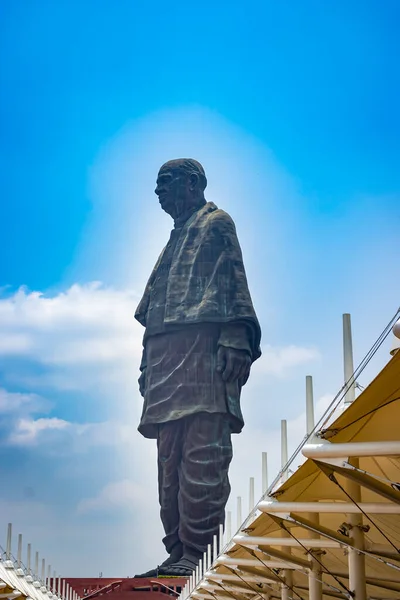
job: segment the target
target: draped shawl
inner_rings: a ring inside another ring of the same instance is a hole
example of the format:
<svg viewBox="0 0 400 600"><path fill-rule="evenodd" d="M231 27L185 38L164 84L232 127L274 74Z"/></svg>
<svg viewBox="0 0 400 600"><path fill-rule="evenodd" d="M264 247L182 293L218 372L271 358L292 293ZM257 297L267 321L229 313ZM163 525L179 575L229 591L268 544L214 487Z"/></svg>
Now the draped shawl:
<svg viewBox="0 0 400 600"><path fill-rule="evenodd" d="M253 331L252 342L252 357L254 361L261 355L260 346L261 332L251 299L244 267L241 249L238 240L234 223L230 216L213 203L208 202L190 217L183 227L173 255L167 284L164 323L166 327L170 325L174 328L197 323L231 323L240 321L248 324ZM135 314L135 318L145 327L151 289L165 249L164 249L155 265Z"/></svg>

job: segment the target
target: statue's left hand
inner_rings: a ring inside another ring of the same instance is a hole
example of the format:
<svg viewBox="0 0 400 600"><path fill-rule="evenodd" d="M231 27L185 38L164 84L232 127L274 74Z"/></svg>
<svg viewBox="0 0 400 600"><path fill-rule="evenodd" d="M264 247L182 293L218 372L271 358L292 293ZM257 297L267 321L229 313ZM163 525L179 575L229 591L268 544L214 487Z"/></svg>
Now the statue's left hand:
<svg viewBox="0 0 400 600"><path fill-rule="evenodd" d="M240 350L223 346L219 346L217 353L217 372L221 373L223 380L227 382L235 382L237 379L242 386L247 382L250 372L252 361L250 355L244 350Z"/></svg>

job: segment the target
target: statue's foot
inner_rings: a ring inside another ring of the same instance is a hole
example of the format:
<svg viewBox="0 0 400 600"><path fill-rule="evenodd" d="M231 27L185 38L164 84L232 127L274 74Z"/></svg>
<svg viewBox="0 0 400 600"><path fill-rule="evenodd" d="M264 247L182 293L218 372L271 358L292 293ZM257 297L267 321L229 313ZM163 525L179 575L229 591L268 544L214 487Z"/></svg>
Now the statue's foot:
<svg viewBox="0 0 400 600"><path fill-rule="evenodd" d="M164 566L160 566L159 574L165 576L173 576L190 577L193 573L197 567L197 563L187 558L183 557L179 561L169 565Z"/></svg>
<svg viewBox="0 0 400 600"><path fill-rule="evenodd" d="M156 569L152 569L144 573L140 574L134 575L135 578L146 578L157 577L157 576L159 568L158 566Z"/></svg>
<svg viewBox="0 0 400 600"><path fill-rule="evenodd" d="M169 557L160 565L155 568L144 573L143 574L135 575L136 578L147 578L156 577L161 574L161 570L169 566L178 562L181 558L183 553L183 549L182 544L179 543L174 546Z"/></svg>

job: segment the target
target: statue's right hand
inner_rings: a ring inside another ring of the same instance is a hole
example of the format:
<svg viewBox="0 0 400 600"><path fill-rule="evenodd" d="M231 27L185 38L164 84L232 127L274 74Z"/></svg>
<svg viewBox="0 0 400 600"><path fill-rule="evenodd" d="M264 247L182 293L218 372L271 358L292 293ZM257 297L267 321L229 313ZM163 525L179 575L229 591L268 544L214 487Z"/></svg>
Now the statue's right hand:
<svg viewBox="0 0 400 600"><path fill-rule="evenodd" d="M221 374L224 381L230 383L230 382L239 381L240 385L244 386L248 379L252 362L250 356L247 351L223 346L222 345L218 347L217 356L217 372Z"/></svg>
<svg viewBox="0 0 400 600"><path fill-rule="evenodd" d="M144 368L138 380L139 386L139 390L142 397L144 397L145 391L146 370L146 369L147 368Z"/></svg>

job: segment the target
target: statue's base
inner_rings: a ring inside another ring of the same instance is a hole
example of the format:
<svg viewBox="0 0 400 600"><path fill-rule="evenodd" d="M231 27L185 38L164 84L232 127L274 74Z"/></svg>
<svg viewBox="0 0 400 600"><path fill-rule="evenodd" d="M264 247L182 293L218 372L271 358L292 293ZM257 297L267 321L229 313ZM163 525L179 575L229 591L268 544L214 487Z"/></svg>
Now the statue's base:
<svg viewBox="0 0 400 600"><path fill-rule="evenodd" d="M150 579L157 579L155 580L161 579L159 580L168 579L185 579L185 581L189 578L176 575L159 575L156 577ZM135 579L142 579L137 577L136 577Z"/></svg>
<svg viewBox="0 0 400 600"><path fill-rule="evenodd" d="M159 576L157 577L109 578L67 578L66 581L75 592L84 600L93 600L107 594L109 600L166 600L166 594L176 598L181 592L187 582L188 577L168 576Z"/></svg>

